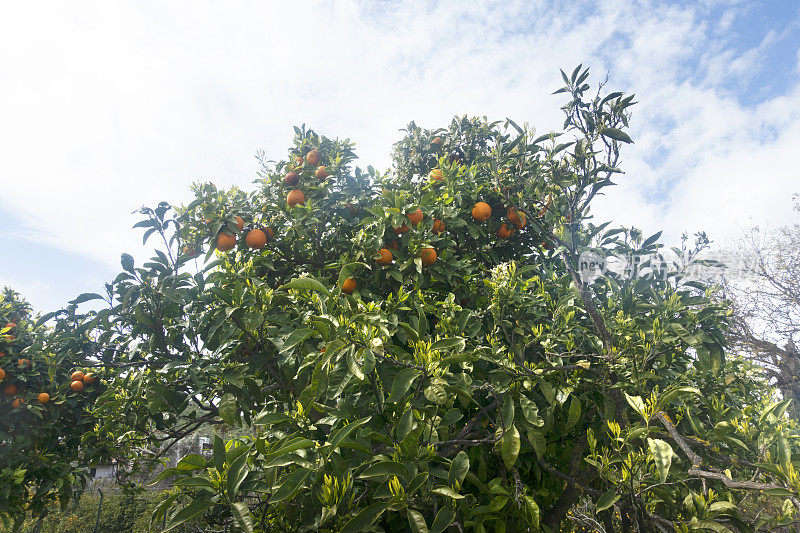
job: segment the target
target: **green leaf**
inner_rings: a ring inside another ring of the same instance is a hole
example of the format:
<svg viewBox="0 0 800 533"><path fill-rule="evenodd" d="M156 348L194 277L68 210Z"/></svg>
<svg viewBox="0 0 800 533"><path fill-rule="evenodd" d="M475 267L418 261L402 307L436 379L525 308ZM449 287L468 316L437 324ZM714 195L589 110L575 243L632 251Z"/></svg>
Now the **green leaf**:
<svg viewBox="0 0 800 533"><path fill-rule="evenodd" d="M196 454L189 454L180 459L178 463L175 468L178 470L191 470L204 469L206 466L206 459L200 455Z"/></svg>
<svg viewBox="0 0 800 533"><path fill-rule="evenodd" d="M615 128L607 127L602 130L602 135L610 138L615 140L627 143L634 143L627 134L621 130Z"/></svg>
<svg viewBox="0 0 800 533"><path fill-rule="evenodd" d="M226 452L224 443L220 437L215 435L214 439L213 448L213 459L214 465L216 469L220 474L224 471L226 458Z"/></svg>
<svg viewBox="0 0 800 533"><path fill-rule="evenodd" d="M221 397L218 408L221 418L230 425L235 425L237 417L236 399L234 395L230 393L226 393Z"/></svg>
<svg viewBox="0 0 800 533"><path fill-rule="evenodd" d="M200 476L191 477L182 479L174 483L174 486L196 487L201 488L208 488L214 490L216 488L213 483L209 478Z"/></svg>
<svg viewBox="0 0 800 533"><path fill-rule="evenodd" d="M624 396L631 407L642 417L645 422L649 421L646 414L646 410L645 405L641 397L637 396L631 396L624 392L623 391Z"/></svg>
<svg viewBox="0 0 800 533"><path fill-rule="evenodd" d="M241 484L247 476L248 472L246 465L248 454L244 453L237 458L230 466L227 473L227 489L228 497L233 500Z"/></svg>
<svg viewBox="0 0 800 533"><path fill-rule="evenodd" d="M265 459L270 461L296 451L315 447L316 445L314 440L302 438L296 438L278 449L265 455Z"/></svg>
<svg viewBox="0 0 800 533"><path fill-rule="evenodd" d="M444 404L447 400L447 394L445 390L441 385L437 384L431 384L425 388L424 395L426 399L435 404L440 405Z"/></svg>
<svg viewBox="0 0 800 533"><path fill-rule="evenodd" d="M340 533L360 533L367 530L383 513L388 507L388 503L375 503L363 509L344 526Z"/></svg>
<svg viewBox="0 0 800 533"><path fill-rule="evenodd" d="M460 338L449 338L447 339L441 339L435 342L431 346L431 350L441 351L446 350L451 350L460 352L464 350L465 346L465 340Z"/></svg>
<svg viewBox="0 0 800 533"><path fill-rule="evenodd" d="M397 403L403 397L410 387L412 383L421 373L419 370L411 368L402 368L396 375L392 383L390 396L387 400L388 403Z"/></svg>
<svg viewBox="0 0 800 533"><path fill-rule="evenodd" d="M413 427L413 422L414 418L413 414L413 410L409 408L401 415L397 431L398 440L402 440L406 437Z"/></svg>
<svg viewBox="0 0 800 533"><path fill-rule="evenodd" d="M295 290L309 290L321 293L327 296L329 293L326 287L321 283L315 279L310 277L306 277L302 278L294 278L286 284L281 287L281 289L286 290L294 289Z"/></svg>
<svg viewBox="0 0 800 533"><path fill-rule="evenodd" d="M616 494L616 490L612 489L601 495L596 504L596 511L600 512L609 508L620 499L620 496Z"/></svg>
<svg viewBox="0 0 800 533"><path fill-rule="evenodd" d="M304 468L299 468L285 477L277 491L272 496L269 501L270 504L274 504L292 497L299 488L311 471Z"/></svg>
<svg viewBox="0 0 800 533"><path fill-rule="evenodd" d="M121 256L121 265L124 271L134 274L134 259L130 254L124 253Z"/></svg>
<svg viewBox="0 0 800 533"><path fill-rule="evenodd" d="M455 512L448 506L444 506L438 512L430 529L430 533L443 533L453 521L455 517Z"/></svg>
<svg viewBox="0 0 800 533"><path fill-rule="evenodd" d="M401 479L408 477L408 470L403 464L392 461L383 461L371 465L358 476L361 478L366 478L388 476L395 476Z"/></svg>
<svg viewBox="0 0 800 533"><path fill-rule="evenodd" d="M513 399L509 397L505 405L503 406L502 415L504 430L508 430L514 421L515 411Z"/></svg>
<svg viewBox="0 0 800 533"><path fill-rule="evenodd" d="M244 503L238 501L237 503L233 503L231 507L233 516L241 530L246 533L253 533L253 517L248 506Z"/></svg>
<svg viewBox="0 0 800 533"><path fill-rule="evenodd" d="M448 484L453 487L457 481L461 487L463 484L465 478L470 466L470 462L466 452L461 450L452 461L450 467L448 474Z"/></svg>
<svg viewBox="0 0 800 533"><path fill-rule="evenodd" d="M305 340L314 333L314 330L305 328L301 329L297 329L287 336L284 342L280 351L283 353L289 351Z"/></svg>
<svg viewBox="0 0 800 533"><path fill-rule="evenodd" d="M73 300L69 301L69 304L75 305L89 301L99 299L104 299L101 295L94 293L83 293Z"/></svg>
<svg viewBox="0 0 800 533"><path fill-rule="evenodd" d="M568 414L568 418L565 430L573 427L577 422L580 417L582 406L579 398L574 395L571 399Z"/></svg>
<svg viewBox="0 0 800 533"><path fill-rule="evenodd" d="M702 521L692 522L690 526L692 530L708 530L712 531L716 533L733 533L730 529L719 523L709 520L700 520Z"/></svg>
<svg viewBox="0 0 800 533"><path fill-rule="evenodd" d="M778 454L778 458L781 466L784 472L788 474L791 461L791 454L792 454L790 445L787 439L783 435L779 435L777 446Z"/></svg>
<svg viewBox="0 0 800 533"><path fill-rule="evenodd" d="M722 500L724 501L718 501L713 503L708 506L708 510L712 512L719 513L732 513L737 511L738 507L730 502Z"/></svg>
<svg viewBox="0 0 800 533"><path fill-rule="evenodd" d="M657 469L659 471L660 477L662 483L666 482L674 453L669 443L659 439L646 438Z"/></svg>
<svg viewBox="0 0 800 533"><path fill-rule="evenodd" d="M454 499L462 499L465 497L457 493L449 487L438 487L431 490L431 492L444 496Z"/></svg>
<svg viewBox="0 0 800 533"><path fill-rule="evenodd" d="M428 533L429 531L427 524L422 514L415 510L407 509L407 515L408 519L411 529L414 533Z"/></svg>
<svg viewBox="0 0 800 533"><path fill-rule="evenodd" d="M764 490L764 494L771 495L769 496L786 497L793 496L796 494L788 489L780 488L775 488L771 489Z"/></svg>
<svg viewBox="0 0 800 533"><path fill-rule="evenodd" d="M174 515L167 525L164 531L168 531L196 517L204 512L211 507L214 503L208 500L197 500L184 507Z"/></svg>
<svg viewBox="0 0 800 533"><path fill-rule="evenodd" d="M659 410L664 406L671 404L672 401L682 396L689 394L700 394L699 389L692 387L686 386L678 387L667 390L661 397L659 400L658 406Z"/></svg>
<svg viewBox="0 0 800 533"><path fill-rule="evenodd" d="M510 470L514 465L517 459L520 449L520 438L519 433L515 425L513 425L503 434L501 445L501 455L507 469Z"/></svg>
<svg viewBox="0 0 800 533"><path fill-rule="evenodd" d="M284 413L270 412L264 411L257 415L254 421L254 425L260 425L269 426L280 423L289 421L292 419Z"/></svg>
<svg viewBox="0 0 800 533"><path fill-rule="evenodd" d="M540 510L538 505L532 497L525 495L524 494L523 498L526 508L526 517L528 521L535 529L539 529L540 515Z"/></svg>
<svg viewBox="0 0 800 533"><path fill-rule="evenodd" d="M501 510L507 504L508 500L507 496L498 495L491 500L489 504L489 508L491 512L497 512Z"/></svg>
<svg viewBox="0 0 800 533"><path fill-rule="evenodd" d="M356 429L370 420L372 416L369 416L353 422L343 427L336 432L328 444L329 448L329 453L336 449L342 441Z"/></svg>
<svg viewBox="0 0 800 533"><path fill-rule="evenodd" d="M528 439L533 447L536 454L538 458L543 458L545 454L547 443L544 435L541 431L529 429L527 432Z"/></svg>

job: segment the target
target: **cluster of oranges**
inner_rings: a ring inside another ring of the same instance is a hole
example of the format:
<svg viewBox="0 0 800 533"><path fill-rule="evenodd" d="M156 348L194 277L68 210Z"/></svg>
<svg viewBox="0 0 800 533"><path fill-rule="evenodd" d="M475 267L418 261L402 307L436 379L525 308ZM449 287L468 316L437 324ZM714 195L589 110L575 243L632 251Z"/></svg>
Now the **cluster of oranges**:
<svg viewBox="0 0 800 533"><path fill-rule="evenodd" d="M305 165L315 168L314 175L321 182L329 177L327 166L319 165L321 158L318 149L312 149L306 153L305 157L296 156L294 166L284 175L283 182L289 190L286 197L286 205L291 208L306 203L305 193L298 187L301 179L300 172ZM512 236L516 230L524 228L526 224L526 215L512 206L507 212L508 222L503 222L496 233L497 237L505 240ZM248 247L257 250L263 248L269 240L275 239L272 228L254 228L247 232L245 240ZM405 214L409 222L393 228L394 235L400 236L421 223L425 217L422 209L418 208L414 212ZM374 261L381 266L390 266L394 260L392 249L397 250L399 246L396 240L391 240L385 247L378 250ZM474 220L480 223L488 221L493 213L491 207L487 202L479 201L472 207L471 214ZM216 237L216 248L223 252L231 250L236 246L237 236L224 229ZM431 266L438 260L437 250L428 246L420 249L419 256L423 266ZM342 282L341 291L350 295L355 291L357 284L355 278L347 278ZM431 232L438 235L446 230L445 221L438 219L434 219ZM435 168L428 175L433 182L441 182L446 178L440 168ZM239 215L234 218L239 231L244 231L245 222ZM442 140L439 136L431 141L432 149L441 146ZM346 204L351 216L357 212L357 206Z"/></svg>
<svg viewBox="0 0 800 533"><path fill-rule="evenodd" d="M90 385L96 381L94 374L80 371L72 372L70 390L77 392L82 391L85 385ZM13 382L4 384L2 391L3 395L7 397L14 397L10 405L16 409L25 404L25 398L20 395L20 389L17 383ZM19 358L16 363L16 367L21 371L29 370L32 366L29 358ZM50 394L46 392L40 392L35 396L39 403L43 405L47 404L51 398ZM6 380L7 374L3 368L0 368L0 383ZM13 332L17 327L15 323L9 323L3 328ZM0 352L0 361L7 356L4 352ZM11 342L7 338L5 342ZM13 339L13 335L8 335Z"/></svg>
<svg viewBox="0 0 800 533"><path fill-rule="evenodd" d="M248 231L246 238L246 242L247 246L253 249L260 249L264 247L268 241L274 239L274 232L270 227L264 228L254 228ZM216 241L216 246L219 251L229 251L235 247L237 240L236 235L223 229L218 235ZM241 216L236 216L235 219L237 228L242 232L244 229L244 221ZM212 222L207 219L207 223Z"/></svg>

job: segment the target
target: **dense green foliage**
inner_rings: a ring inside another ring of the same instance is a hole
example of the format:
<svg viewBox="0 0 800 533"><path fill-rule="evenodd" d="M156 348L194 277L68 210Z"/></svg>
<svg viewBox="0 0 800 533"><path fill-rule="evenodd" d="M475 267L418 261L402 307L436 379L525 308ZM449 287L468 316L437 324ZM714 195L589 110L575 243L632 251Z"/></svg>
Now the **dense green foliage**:
<svg viewBox="0 0 800 533"><path fill-rule="evenodd" d="M633 276L610 273L592 280L581 278L581 252L646 258L659 251L658 234L645 239L637 232L592 221L591 200L613 183L633 97L617 93L589 96L588 71L579 69L565 79L565 131L538 136L529 127L457 118L446 129L428 131L411 124L395 148L392 172L352 169L353 145L298 128L286 161L265 162L252 192L198 184L191 204L175 211L167 204L143 210L145 237L162 239L155 257L138 267L124 255L121 273L102 296L110 306L71 322L72 339L92 337L84 348L102 369L108 390L95 403L94 445L113 438L120 456L138 456L143 446L170 442L207 423L251 427L253 431L226 442L216 439L211 456L189 455L158 477L173 480L179 489L154 510L153 521L175 527L190 519L203 519L207 531L456 531L555 531L583 496L607 529L650 531L753 529L737 508L749 490L777 498L776 512L761 514L759 526L791 522L799 487L791 450L799 444L796 427L753 368L725 353L726 308L711 301L709 289L684 277L685 268L697 260L698 249L680 250L686 264L663 275L645 269ZM262 227L270 237L262 249L247 248L247 233ZM232 251L213 250L219 234L233 233L238 241ZM491 218L479 222L471 214L476 201L490 204ZM287 192L302 189L305 205L287 206ZM376 262L378 249L390 249L394 260L384 267ZM427 248L436 250L436 262L422 263ZM424 218L416 226L408 216L420 208ZM348 278L356 281L351 295L342 290ZM325 165L328 176L317 177L317 165ZM63 351L75 347L60 336ZM428 178L435 168L443 179Z"/></svg>

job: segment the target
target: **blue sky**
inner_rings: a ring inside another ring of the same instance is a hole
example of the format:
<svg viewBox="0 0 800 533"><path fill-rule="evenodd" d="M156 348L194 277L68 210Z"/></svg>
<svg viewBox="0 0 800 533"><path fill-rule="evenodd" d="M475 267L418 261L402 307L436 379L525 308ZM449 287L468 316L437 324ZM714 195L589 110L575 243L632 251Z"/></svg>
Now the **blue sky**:
<svg viewBox="0 0 800 533"><path fill-rule="evenodd" d="M570 69L582 62L592 68L594 82L609 74L609 87L638 94L631 133L637 143L623 152L625 175L597 208L597 217L664 233L666 240L675 243L683 231L705 230L723 244L749 224L780 225L791 220L791 193L800 192L800 178L793 157L800 143L800 4L794 1L721 1L673 2L608 0L603 2L462 1L424 2L234 2L186 1L167 2L6 3L0 9L0 148L0 284L11 284L43 311L58 307L81 292L98 290L115 275L122 251L144 256L131 212L143 204L185 201L190 183L201 178L246 187L254 177L256 149L281 158L296 124L304 123L326 134L354 139L363 163L387 168L391 146L410 119L430 128L446 124L453 114L477 114L532 123L542 132L559 127L561 99L550 94L560 84L559 68Z"/></svg>

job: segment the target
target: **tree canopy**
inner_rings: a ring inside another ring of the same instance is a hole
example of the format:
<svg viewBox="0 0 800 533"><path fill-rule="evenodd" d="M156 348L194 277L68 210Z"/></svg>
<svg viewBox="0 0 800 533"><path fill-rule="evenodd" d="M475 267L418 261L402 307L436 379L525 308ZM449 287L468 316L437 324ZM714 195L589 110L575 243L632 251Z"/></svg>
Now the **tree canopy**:
<svg viewBox="0 0 800 533"><path fill-rule="evenodd" d="M800 485L792 452L799 444L796 422L786 416L787 406L751 363L726 353L727 307L713 298L712 289L685 276L699 249L681 249L686 263L670 272L655 268L661 237L594 221L591 204L620 178L620 148L631 141L626 132L633 96L588 86L588 70L579 67L564 77L564 131L539 134L529 125L457 117L445 128L428 130L411 123L394 147L391 171L355 168L354 144L299 127L284 160L270 161L260 153L261 169L252 191L197 183L191 203L174 209L168 202L141 211L145 242L157 242L153 258L140 265L124 254L121 273L99 294L81 294L68 308L41 318L30 330L44 340L11 345L52 374L19 388L25 405L0 404L0 441L16 445L1 458L0 473L20 495L0 500L0 511L9 523L32 502L56 492L69 469L10 479L41 446L59 446L65 465L111 455L141 467L178 439L208 424L251 429L226 442L217 436L210 456L188 455L158 476L173 481L176 489L156 510L152 520L169 528L200 518L206 531L556 531L580 504L587 510L584 519L609 531L745 531L794 523ZM635 272L586 276L585 254L629 258L639 266ZM95 387L72 392L67 374L75 370L93 371L102 378ZM51 434L65 405L79 421L64 437ZM30 397L46 384L64 405L33 406ZM79 305L92 299L107 302L100 310L79 312ZM22 440L15 432L25 425L37 444ZM1 359L7 379L23 381Z"/></svg>

